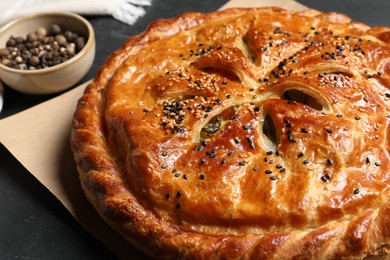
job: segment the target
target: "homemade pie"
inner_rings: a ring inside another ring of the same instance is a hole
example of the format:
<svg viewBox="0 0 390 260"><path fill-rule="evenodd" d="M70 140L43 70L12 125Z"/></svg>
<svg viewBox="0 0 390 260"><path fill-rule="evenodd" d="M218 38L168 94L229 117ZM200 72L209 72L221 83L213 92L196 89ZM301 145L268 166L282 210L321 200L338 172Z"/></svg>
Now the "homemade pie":
<svg viewBox="0 0 390 260"><path fill-rule="evenodd" d="M175 18L154 22L146 32L129 38L122 47L111 55L79 101L73 120L71 142L83 189L87 197L104 220L131 244L148 255L156 258L227 259L235 258L268 259L332 259L382 256L390 253L390 129L390 27L372 28L338 13L322 13L313 9L297 12L274 8L230 9L207 14L186 13Z"/></svg>

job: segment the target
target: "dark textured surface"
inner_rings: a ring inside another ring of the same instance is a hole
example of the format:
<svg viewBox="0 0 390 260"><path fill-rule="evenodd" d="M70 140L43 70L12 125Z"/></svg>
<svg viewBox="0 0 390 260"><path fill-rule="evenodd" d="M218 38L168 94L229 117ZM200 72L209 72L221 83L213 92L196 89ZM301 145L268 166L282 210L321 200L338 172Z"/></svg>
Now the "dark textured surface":
<svg viewBox="0 0 390 260"><path fill-rule="evenodd" d="M0 259L111 259L115 257L105 246L95 239L79 225L55 197L30 174L23 167L1 144L0 147ZM128 36L142 32L150 22L156 19L171 17L186 11L200 11L205 12L217 9L227 1L219 0L207 0L203 1L195 0L178 1L170 0L154 0L153 5L147 8L147 15L138 20L136 24L132 26L127 25L108 17L87 17L95 29L97 45L96 57L92 68L82 82L92 78L109 54L118 48L126 40ZM390 11L390 0L341 0L298 0L303 4L322 11L337 11L345 13L354 19L372 25L385 25L390 26L390 19L388 15ZM21 111L55 96L30 96L18 93L6 87L4 107L0 119Z"/></svg>

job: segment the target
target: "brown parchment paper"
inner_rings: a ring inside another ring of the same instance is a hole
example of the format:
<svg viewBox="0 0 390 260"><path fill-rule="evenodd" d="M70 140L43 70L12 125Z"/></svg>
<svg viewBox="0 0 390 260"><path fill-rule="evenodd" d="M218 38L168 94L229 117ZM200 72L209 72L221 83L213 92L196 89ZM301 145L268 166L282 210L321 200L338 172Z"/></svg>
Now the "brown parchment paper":
<svg viewBox="0 0 390 260"><path fill-rule="evenodd" d="M49 191L53 193L85 229L106 245L114 254L123 259L137 259L143 257L138 251L132 248L118 235L104 223L85 197L81 189L76 168L70 148L70 127L73 114L78 100L81 96L88 82L87 82L57 97L10 117L0 120L0 141L30 173L34 175ZM307 8L292 0L231 0L220 9L235 7L252 7L277 6L293 10L301 10Z"/></svg>

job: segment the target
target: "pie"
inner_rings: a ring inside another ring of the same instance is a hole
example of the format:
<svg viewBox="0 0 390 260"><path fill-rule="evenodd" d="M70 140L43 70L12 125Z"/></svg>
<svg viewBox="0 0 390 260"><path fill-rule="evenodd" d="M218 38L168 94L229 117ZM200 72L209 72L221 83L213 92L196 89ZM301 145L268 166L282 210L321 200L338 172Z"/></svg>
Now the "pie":
<svg viewBox="0 0 390 260"><path fill-rule="evenodd" d="M154 258L227 259L321 259L362 258L390 254L390 131L390 27L370 27L338 13L323 13L315 10L291 11L278 8L242 9L238 8L204 14L186 13L174 18L156 21L142 34L131 37L109 57L95 79L88 86L78 103L72 124L71 143L82 187L88 199L105 221L137 249Z"/></svg>

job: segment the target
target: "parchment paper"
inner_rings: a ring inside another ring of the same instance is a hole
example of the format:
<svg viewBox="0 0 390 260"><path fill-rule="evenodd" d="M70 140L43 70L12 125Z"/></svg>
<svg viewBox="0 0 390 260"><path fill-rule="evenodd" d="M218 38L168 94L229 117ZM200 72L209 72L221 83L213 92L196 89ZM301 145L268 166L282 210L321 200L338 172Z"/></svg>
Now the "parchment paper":
<svg viewBox="0 0 390 260"><path fill-rule="evenodd" d="M0 141L30 173L34 175L49 191L53 193L85 229L101 241L120 258L133 259L143 257L138 251L132 248L118 235L105 224L85 198L80 186L77 172L69 144L71 120L78 100L81 96L88 82L87 82L57 97L17 114L0 121ZM220 9L235 7L249 7L278 6L293 10L302 10L306 7L292 0L231 0Z"/></svg>

